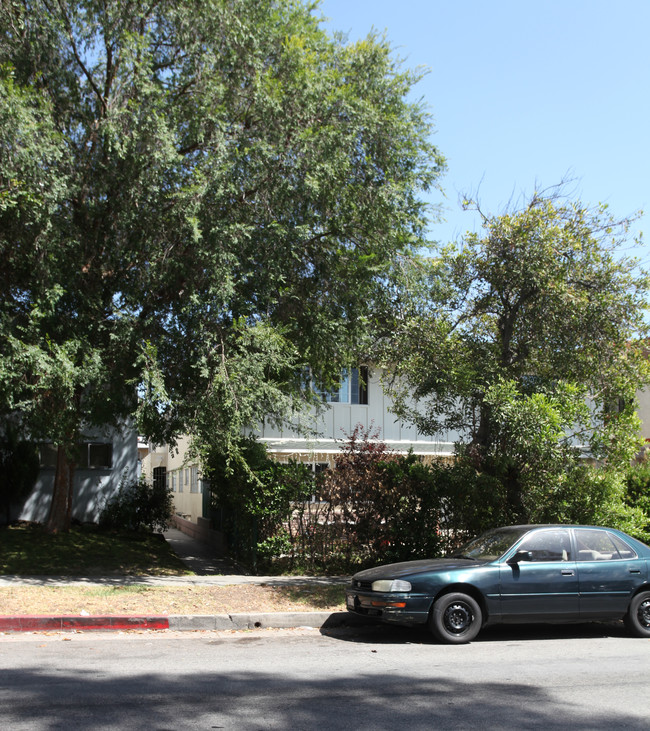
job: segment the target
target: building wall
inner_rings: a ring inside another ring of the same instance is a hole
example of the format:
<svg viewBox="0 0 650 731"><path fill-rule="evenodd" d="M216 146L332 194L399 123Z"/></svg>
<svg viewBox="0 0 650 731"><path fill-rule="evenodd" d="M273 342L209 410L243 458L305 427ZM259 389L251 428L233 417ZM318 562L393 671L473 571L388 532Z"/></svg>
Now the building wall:
<svg viewBox="0 0 650 731"><path fill-rule="evenodd" d="M386 443L389 448L399 453L406 453L411 450L425 461L452 459L458 434L452 431L436 438L420 434L414 426L399 421L392 412L392 399L384 390L379 369L368 373L368 404L332 403L324 404L321 412L312 411L304 420L313 435L309 437L290 427L278 429L263 423L254 433L267 448L272 457L282 463L293 459L314 465L332 464L342 445L358 423L365 429L379 430L378 438ZM189 437L182 437L173 451L166 446L150 448L149 454L143 461L143 472L150 480L154 468L164 466L167 471L167 485L172 488L175 512L194 523L203 515L202 481L199 467L188 460ZM639 393L639 415L642 421L642 436L650 441L650 390ZM192 492L191 468L198 472L198 492Z"/></svg>
<svg viewBox="0 0 650 731"><path fill-rule="evenodd" d="M346 440L357 424L361 424L364 429L378 430L378 438L386 443L392 450L402 453L412 450L415 454L431 457L450 457L454 450L454 444L458 437L455 432L432 437L419 433L415 426L399 421L392 412L393 400L385 391L382 382L382 372L378 369L370 371L368 381L368 404L330 403L324 404L321 414L312 413L306 421L314 436L307 438L296 430L289 427L278 429L264 423L255 433L266 446L271 454L282 461L291 457L315 461L328 461L322 457L326 454L329 459L340 451L340 444Z"/></svg>
<svg viewBox="0 0 650 731"><path fill-rule="evenodd" d="M84 442L112 443L112 463L110 468L79 468L75 470L74 481L73 518L83 522L96 522L106 501L116 493L123 481L128 482L137 480L138 466L137 433L128 426L121 430L115 429L106 429L88 430L84 435ZM18 516L20 520L43 522L47 520L51 502L55 471L53 467L45 467L41 470L35 486Z"/></svg>
<svg viewBox="0 0 650 731"><path fill-rule="evenodd" d="M149 454L142 460L142 472L146 479L150 481L154 479L156 469L164 469L167 485L172 491L175 512L188 520L195 522L203 515L203 483L197 461L189 459L188 454L191 439L187 436L181 436L178 441L176 446L171 448L166 445L150 447Z"/></svg>

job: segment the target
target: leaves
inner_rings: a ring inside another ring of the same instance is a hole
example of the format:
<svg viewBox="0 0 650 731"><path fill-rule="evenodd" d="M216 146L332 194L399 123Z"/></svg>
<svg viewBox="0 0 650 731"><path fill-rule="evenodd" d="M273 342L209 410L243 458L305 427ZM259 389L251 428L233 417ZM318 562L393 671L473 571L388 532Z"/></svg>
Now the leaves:
<svg viewBox="0 0 650 731"><path fill-rule="evenodd" d="M556 190L547 194L535 193L523 208L496 216L483 214L483 233L470 233L459 243L447 247L426 276L435 283L419 287L401 325L395 348L385 355L388 364L397 363L402 382L396 402L399 413L412 419L424 433L450 432L465 460L501 480L518 521L545 510L548 493L561 490L575 466L587 455L615 469L627 463L638 448L638 422L635 416L635 394L649 379L648 361L645 348L648 275L619 250L625 243L629 220L616 221L604 207L591 208L561 198Z"/></svg>
<svg viewBox="0 0 650 731"><path fill-rule="evenodd" d="M63 440L58 414L74 425L115 422L135 410L135 392L140 388L142 424L153 437L171 439L181 429L194 431L208 440L234 443L235 431L254 426L264 413L279 421L300 405L298 372L307 362L326 378L369 349L386 286L398 258L418 246L426 224L421 191L436 183L445 162L428 140L432 124L427 110L406 100L417 75L401 69L384 38L373 36L355 45L328 36L305 4L281 0L196 0L192 3L32 2L15 1L0 7L0 22L7 31L0 39L0 139L3 168L0 178L0 245L3 258L0 367L7 377L0 407L6 413L18 407L43 438Z"/></svg>

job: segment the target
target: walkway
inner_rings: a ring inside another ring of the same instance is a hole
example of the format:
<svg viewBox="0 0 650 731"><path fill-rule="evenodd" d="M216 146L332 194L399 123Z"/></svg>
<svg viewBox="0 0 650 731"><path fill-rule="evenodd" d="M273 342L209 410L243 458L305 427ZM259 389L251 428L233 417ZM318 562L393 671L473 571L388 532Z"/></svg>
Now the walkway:
<svg viewBox="0 0 650 731"><path fill-rule="evenodd" d="M215 549L209 545L195 539L175 528L169 528L163 535L173 551L183 562L186 566L200 576L218 576L242 574L249 573L242 567L237 565L232 561L218 555Z"/></svg>

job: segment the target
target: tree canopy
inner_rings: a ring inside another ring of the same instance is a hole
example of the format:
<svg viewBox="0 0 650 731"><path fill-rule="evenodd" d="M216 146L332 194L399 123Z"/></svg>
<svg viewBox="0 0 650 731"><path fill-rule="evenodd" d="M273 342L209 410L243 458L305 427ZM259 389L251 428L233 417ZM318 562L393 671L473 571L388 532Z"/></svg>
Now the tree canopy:
<svg viewBox="0 0 650 731"><path fill-rule="evenodd" d="M59 445L59 459L49 529L64 529L70 517L74 445L84 425L114 423L140 410L141 424L159 441L191 426L205 438L224 444L264 416L281 419L299 399L301 371L307 363L325 380L362 350L396 259L419 245L427 217L420 193L436 183L445 163L430 141L431 121L423 105L407 100L418 75L402 69L385 39L374 34L356 44L325 34L309 5L294 0L201 0L122 3L115 0L8 0L0 10L0 234L1 280L0 408L5 415L19 413L32 436Z"/></svg>
<svg viewBox="0 0 650 731"><path fill-rule="evenodd" d="M624 254L629 220L616 221L604 207L591 208L561 197L557 189L533 196L522 209L493 216L482 213L483 233L471 233L422 266L418 300L405 309L398 339L399 359L390 354L407 386L401 393L400 408L426 433L456 433L458 453L481 471L498 476L506 487L513 520L543 519L552 494L561 492L570 472L587 456L614 465L625 465L638 447L638 423L635 416L636 391L648 381L648 361L645 346L648 279L635 260Z"/></svg>

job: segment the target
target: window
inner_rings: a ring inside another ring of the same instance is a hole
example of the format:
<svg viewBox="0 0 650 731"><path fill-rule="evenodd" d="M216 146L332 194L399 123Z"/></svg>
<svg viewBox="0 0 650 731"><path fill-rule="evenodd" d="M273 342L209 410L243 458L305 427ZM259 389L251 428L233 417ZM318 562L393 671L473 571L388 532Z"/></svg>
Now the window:
<svg viewBox="0 0 650 731"><path fill-rule="evenodd" d="M342 373L339 388L328 392L322 392L323 401L329 403L343 403L355 405L368 405L368 366L362 366L358 368L345 369Z"/></svg>
<svg viewBox="0 0 650 731"><path fill-rule="evenodd" d="M102 443L89 443L86 450L87 464L88 468L101 469L110 469L112 466L112 444Z"/></svg>
<svg viewBox="0 0 650 731"><path fill-rule="evenodd" d="M153 484L154 490L164 490L166 487L166 467L162 466L163 467L157 467L153 469Z"/></svg>
<svg viewBox="0 0 650 731"><path fill-rule="evenodd" d="M176 492L176 481L177 475L176 471L173 471L169 474L171 474L171 488L172 492Z"/></svg>
<svg viewBox="0 0 650 731"><path fill-rule="evenodd" d="M190 468L190 493L199 493L198 484L198 467L194 466Z"/></svg>
<svg viewBox="0 0 650 731"><path fill-rule="evenodd" d="M628 558L637 558L636 553L626 544L615 536L605 531L585 529L575 531L578 554L578 560L583 561L594 561L617 560Z"/></svg>
<svg viewBox="0 0 650 731"><path fill-rule="evenodd" d="M112 443L107 443L85 442L77 445L75 450L74 461L76 468L81 469L112 469ZM40 468L55 468L57 461L57 448L54 444L48 443L39 444Z"/></svg>
<svg viewBox="0 0 650 731"><path fill-rule="evenodd" d="M517 549L531 552L531 561L536 562L561 561L566 561L571 560L571 547L569 533L565 530L544 530L532 534L524 539Z"/></svg>
<svg viewBox="0 0 650 731"><path fill-rule="evenodd" d="M57 450L56 446L50 443L43 443L38 445L39 451L40 468L55 468L57 461Z"/></svg>

